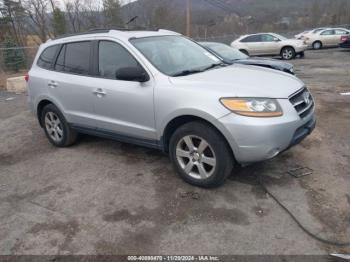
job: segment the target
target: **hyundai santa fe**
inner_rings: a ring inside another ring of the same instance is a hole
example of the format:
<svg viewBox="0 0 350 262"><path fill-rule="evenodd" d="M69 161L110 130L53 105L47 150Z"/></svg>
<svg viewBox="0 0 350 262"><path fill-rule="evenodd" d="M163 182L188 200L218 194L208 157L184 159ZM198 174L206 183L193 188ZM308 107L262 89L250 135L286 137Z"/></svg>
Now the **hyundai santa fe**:
<svg viewBox="0 0 350 262"><path fill-rule="evenodd" d="M71 145L76 141L78 133L90 134L158 149L168 153L176 171L187 182L197 186L212 187L220 185L237 165L244 165L272 158L304 139L315 128L314 100L304 83L294 76L286 73L270 69L238 64L227 65L194 41L174 32L164 30L152 31L136 31L98 30L79 35L62 37L42 44L26 78L28 85L29 103L48 139L54 146L63 147Z"/></svg>

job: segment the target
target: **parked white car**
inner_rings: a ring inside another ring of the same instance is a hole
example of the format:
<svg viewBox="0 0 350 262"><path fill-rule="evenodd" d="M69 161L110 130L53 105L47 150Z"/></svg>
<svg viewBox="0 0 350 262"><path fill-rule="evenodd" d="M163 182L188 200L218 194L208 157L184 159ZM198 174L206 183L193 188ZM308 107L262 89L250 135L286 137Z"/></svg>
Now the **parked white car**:
<svg viewBox="0 0 350 262"><path fill-rule="evenodd" d="M252 56L279 55L286 60L294 59L298 55L303 56L307 46L302 40L292 39L287 39L286 37L273 33L258 33L260 34L245 35L232 42L231 46L238 49L242 52Z"/></svg>
<svg viewBox="0 0 350 262"><path fill-rule="evenodd" d="M320 49L324 47L337 47L341 42L341 36L348 35L350 34L350 30L343 28L329 28L316 32L318 33L311 34L307 34L304 38L305 41L308 46L313 48L314 49Z"/></svg>
<svg viewBox="0 0 350 262"><path fill-rule="evenodd" d="M319 27L321 28L317 28L310 30L305 31L297 35L295 35L295 38L301 40L305 39L305 37L307 37L309 35L315 34L326 29L329 29L325 27Z"/></svg>

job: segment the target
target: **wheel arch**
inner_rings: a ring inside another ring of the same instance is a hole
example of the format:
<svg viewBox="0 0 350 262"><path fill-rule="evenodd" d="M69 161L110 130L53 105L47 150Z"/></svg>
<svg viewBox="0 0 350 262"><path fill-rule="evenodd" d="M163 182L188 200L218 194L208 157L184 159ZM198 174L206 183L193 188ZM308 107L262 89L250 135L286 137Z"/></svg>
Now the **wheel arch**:
<svg viewBox="0 0 350 262"><path fill-rule="evenodd" d="M41 120L41 116L43 108L48 105L51 104L55 105L57 108L57 105L49 99L45 98L43 98L37 105L36 110L37 118L41 127L43 127L43 124Z"/></svg>
<svg viewBox="0 0 350 262"><path fill-rule="evenodd" d="M163 150L166 152L169 152L169 144L171 136L172 136L177 129L178 128L183 125L190 122L197 121L202 122L206 124L217 131L222 137L227 145L233 159L236 161L234 150L233 151L232 146L229 142L223 129L218 123L218 121L213 121L205 118L201 116L190 114L186 114L184 115L180 115L173 118L167 123L163 130L163 132L161 138L161 142L163 146Z"/></svg>

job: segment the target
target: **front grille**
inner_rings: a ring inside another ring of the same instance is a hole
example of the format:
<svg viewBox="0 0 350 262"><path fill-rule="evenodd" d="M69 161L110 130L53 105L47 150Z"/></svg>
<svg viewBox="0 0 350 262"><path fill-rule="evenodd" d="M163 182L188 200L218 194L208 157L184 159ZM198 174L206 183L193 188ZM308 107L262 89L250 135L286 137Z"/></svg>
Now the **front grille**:
<svg viewBox="0 0 350 262"><path fill-rule="evenodd" d="M307 117L306 116L310 113L311 113L314 108L314 101L310 93L307 89L308 88L303 88L295 93L289 97L289 99L292 104L301 118Z"/></svg>

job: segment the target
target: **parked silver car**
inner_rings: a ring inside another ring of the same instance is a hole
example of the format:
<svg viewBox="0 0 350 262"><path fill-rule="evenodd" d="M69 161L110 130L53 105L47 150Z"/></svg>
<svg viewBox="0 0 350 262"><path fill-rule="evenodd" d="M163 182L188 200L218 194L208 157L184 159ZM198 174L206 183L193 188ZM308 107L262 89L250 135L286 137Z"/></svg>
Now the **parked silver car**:
<svg viewBox="0 0 350 262"><path fill-rule="evenodd" d="M338 47L341 42L341 37L345 35L349 35L350 34L350 30L343 28L328 28L328 29L317 31L316 33L310 34L305 35L304 38L305 41L308 46L313 48L314 49L320 49L324 47Z"/></svg>
<svg viewBox="0 0 350 262"><path fill-rule="evenodd" d="M292 146L298 143L312 131L315 126L314 103L312 96L301 81L290 74L269 69L243 65L228 66L195 42L176 33L164 30L154 31L130 31L101 30L94 32L51 40L41 46L27 77L29 97L29 103L48 139L55 146L64 147L75 143L78 132L100 136L163 150L168 152L176 170L184 180L194 185L205 187L218 186L226 179L236 164L247 164L272 158Z"/></svg>
<svg viewBox="0 0 350 262"><path fill-rule="evenodd" d="M304 52L307 48L307 45L302 40L292 39L288 39L283 36L273 33L261 33L255 34L242 36L236 40L231 43L231 46L238 49L243 52L251 56L262 56L270 55L274 56L277 55L281 57L286 60L294 59L297 55L304 56Z"/></svg>

